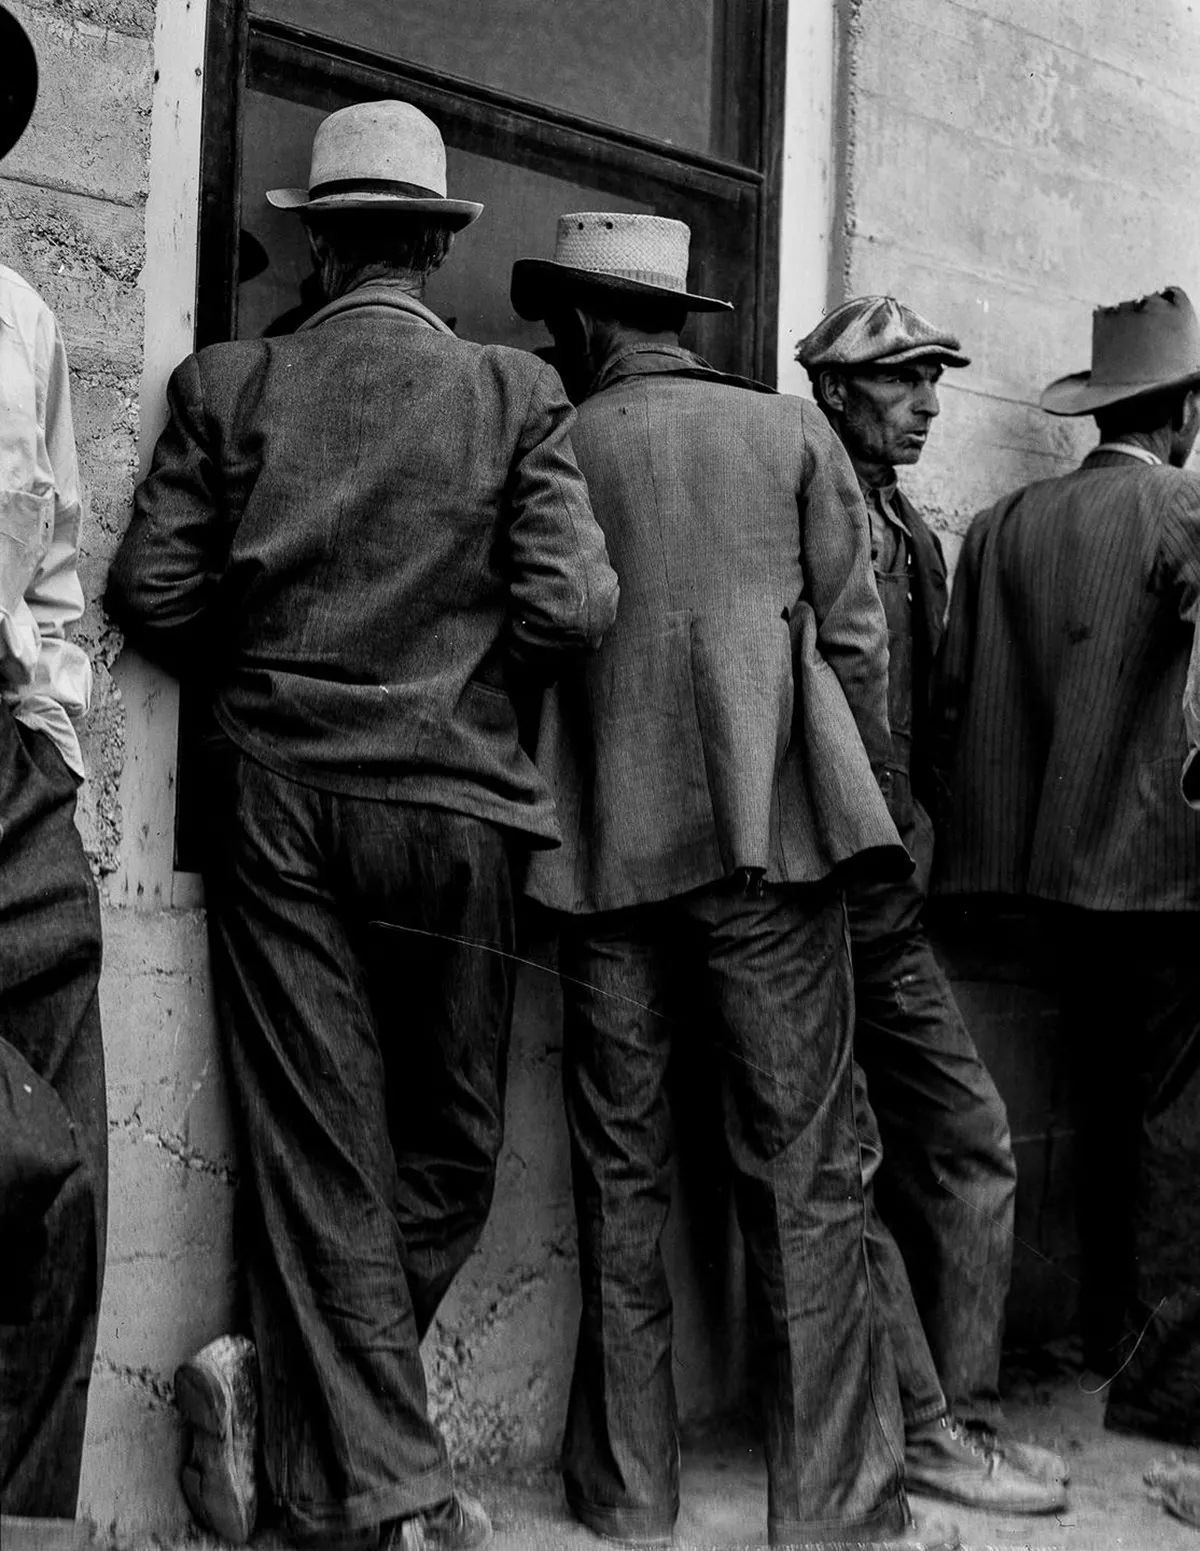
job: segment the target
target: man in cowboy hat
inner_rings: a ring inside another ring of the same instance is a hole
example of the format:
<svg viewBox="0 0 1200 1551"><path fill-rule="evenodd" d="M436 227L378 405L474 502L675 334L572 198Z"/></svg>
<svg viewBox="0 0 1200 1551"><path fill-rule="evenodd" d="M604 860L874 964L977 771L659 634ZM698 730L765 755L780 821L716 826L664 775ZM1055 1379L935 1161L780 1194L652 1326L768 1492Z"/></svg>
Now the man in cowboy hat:
<svg viewBox="0 0 1200 1551"><path fill-rule="evenodd" d="M917 464L939 409L937 385L944 369L969 365L958 340L891 296L862 296L834 308L798 345L797 358L809 374L815 396L849 454L868 509L875 579L888 621L890 750L888 793L890 813L917 867L907 880L855 885L848 896L855 979L855 1054L864 1074L883 1149L875 1196L888 1230L879 1240L894 1261L882 1284L899 1292L889 1312L905 1418L907 1479L912 1488L955 1501L1017 1512L1051 1511L1064 1505L1062 1462L1018 1443L996 1459L1001 1340L1010 1275L1015 1171L1005 1106L976 1049L925 932L923 916L933 861L931 716L933 675L948 599L946 569L939 540L897 484L897 468Z"/></svg>
<svg viewBox="0 0 1200 1551"><path fill-rule="evenodd" d="M942 669L949 818L941 854L940 887L951 893L1026 897L1043 906L1061 980L1061 1013L1076 1080L1083 1330L1087 1362L1110 1378L1107 1419L1194 1440L1198 1425L1193 1397L1200 1380L1200 1269L1194 1261L1200 1226L1192 1217L1200 1100L1196 1077L1200 1024L1200 817L1181 798L1180 775L1188 744L1181 704L1200 597L1200 478L1184 469L1200 427L1200 326L1185 292L1173 288L1094 313L1092 368L1052 382L1040 399L1049 414L1095 417L1101 440L1075 472L1031 484L978 516L967 534L955 586Z"/></svg>
<svg viewBox="0 0 1200 1551"><path fill-rule="evenodd" d="M254 1228L243 1240L261 1387L265 1478L293 1539L418 1550L482 1545L490 1530L482 1506L455 1489L445 1443L429 1416L419 1343L454 1276L478 1240L490 1205L503 1120L504 1063L513 1002L514 890L527 850L559 842L551 794L518 743L513 697L592 649L613 620L618 589L567 437L573 414L555 372L527 353L460 342L420 300L425 280L481 206L446 196L444 147L436 125L411 105L387 100L344 108L317 127L309 188L267 196L305 220L329 303L290 336L215 345L184 361L169 384L170 418L113 569L109 601L135 643L206 684L213 710L208 805L213 820L207 881L214 978ZM183 1367L176 1386L198 1436L183 1480L197 1514L227 1537L245 1539L253 1521L251 1347L227 1340Z"/></svg>
<svg viewBox="0 0 1200 1551"><path fill-rule="evenodd" d="M73 1518L76 1506L105 1250L107 1123L98 993L102 943L96 890L73 818L84 770L76 724L88 708L92 674L84 651L65 637L85 604L77 570L81 509L66 356L54 315L23 277L0 265L0 713L0 1246L0 1512L17 1516ZM0 7L0 157L17 142L34 108L38 74L32 44L14 17Z"/></svg>
<svg viewBox="0 0 1200 1551"><path fill-rule="evenodd" d="M888 758L885 621L871 580L867 520L851 467L823 417L811 406L714 371L678 342L687 313L728 306L687 289L689 228L658 216L583 213L561 217L554 260L519 260L511 293L518 314L547 322L563 367L581 395L575 445L622 582L622 617L595 658L566 675L544 701L537 755L558 803L565 845L531 865L528 892L560 914L565 1086L579 1242L582 1307L562 1458L567 1497L577 1519L621 1543L667 1544L680 1505L676 1417L671 1371L671 1302L659 1246L669 1203L671 1140L664 1082L672 1049L712 1063L722 1092L725 1131L764 1366L770 1542L890 1542L907 1529L895 1378L864 1269L864 1207L850 1058L852 990L841 887L852 869L907 870L873 771ZM692 1016L687 992L710 1012L707 1032ZM923 1544L958 1543L938 1530Z"/></svg>

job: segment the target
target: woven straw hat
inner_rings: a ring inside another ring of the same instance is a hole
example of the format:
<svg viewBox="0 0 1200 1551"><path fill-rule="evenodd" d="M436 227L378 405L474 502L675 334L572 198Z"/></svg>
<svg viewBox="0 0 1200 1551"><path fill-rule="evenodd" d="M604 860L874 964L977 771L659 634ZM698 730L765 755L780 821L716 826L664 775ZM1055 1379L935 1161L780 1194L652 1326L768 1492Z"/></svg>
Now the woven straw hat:
<svg viewBox="0 0 1200 1551"><path fill-rule="evenodd" d="M928 360L952 367L964 367L970 364L957 337L938 328L892 296L863 296L847 301L829 313L798 345L796 358L812 375L824 369L881 368Z"/></svg>
<svg viewBox="0 0 1200 1551"><path fill-rule="evenodd" d="M267 201L277 208L304 211L392 210L398 213L435 214L457 230L476 220L484 207L480 203L446 198L446 159L443 139L434 122L412 104L392 99L351 105L326 117L318 127L313 142L308 189L290 188L267 191Z"/></svg>
<svg viewBox="0 0 1200 1551"><path fill-rule="evenodd" d="M1200 381L1200 322L1186 293L1176 285L1157 293L1093 311L1092 369L1054 380L1041 394L1041 407L1051 414L1066 416L1092 414L1098 409Z"/></svg>
<svg viewBox="0 0 1200 1551"><path fill-rule="evenodd" d="M38 76L36 56L32 43L20 23L6 8L0 6L0 157L6 155L19 140L31 117L37 96Z"/></svg>
<svg viewBox="0 0 1200 1551"><path fill-rule="evenodd" d="M564 294L583 295L607 294L667 298L683 304L690 311L733 311L731 303L687 292L690 228L682 221L647 215L610 212L579 212L559 216L554 259L520 259L514 264L510 291L513 307L521 317L531 320L543 319L554 299Z"/></svg>

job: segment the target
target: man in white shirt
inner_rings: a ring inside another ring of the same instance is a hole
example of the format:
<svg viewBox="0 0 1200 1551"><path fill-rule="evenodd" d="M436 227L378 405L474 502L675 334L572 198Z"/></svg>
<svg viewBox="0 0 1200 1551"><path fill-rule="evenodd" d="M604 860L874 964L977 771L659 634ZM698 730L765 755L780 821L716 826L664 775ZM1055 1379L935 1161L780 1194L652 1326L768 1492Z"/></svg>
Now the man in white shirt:
<svg viewBox="0 0 1200 1551"><path fill-rule="evenodd" d="M77 560L81 511L65 352L54 316L26 280L0 265L0 1238L5 1266L0 1281L0 1506L6 1516L71 1518L75 1511L104 1255L107 1162L105 1089L98 998L101 945L97 893L74 821L76 792L84 772L75 722L87 710L92 676L85 652L66 639L66 628L84 612ZM33 109L37 77L33 47L15 19L0 6L0 157L14 145Z"/></svg>

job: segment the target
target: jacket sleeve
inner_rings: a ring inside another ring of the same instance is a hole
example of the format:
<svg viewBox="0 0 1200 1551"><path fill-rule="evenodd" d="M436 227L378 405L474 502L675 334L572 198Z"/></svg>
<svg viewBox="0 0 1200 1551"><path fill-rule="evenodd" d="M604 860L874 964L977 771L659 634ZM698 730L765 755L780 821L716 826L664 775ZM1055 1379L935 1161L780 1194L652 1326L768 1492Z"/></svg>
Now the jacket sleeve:
<svg viewBox="0 0 1200 1551"><path fill-rule="evenodd" d="M576 462L569 435L574 413L554 369L542 365L535 379L510 473L508 492L509 519L507 527L510 616L509 652L518 668L546 682L558 676L566 656L594 650L615 619L619 586L608 557L604 536L592 512L585 480Z"/></svg>
<svg viewBox="0 0 1200 1551"><path fill-rule="evenodd" d="M1192 628L1192 639L1182 709L1189 749L1181 773L1181 794L1192 807L1200 808L1200 478L1185 476L1163 524L1152 582L1156 590L1174 592L1180 617Z"/></svg>
<svg viewBox="0 0 1200 1551"><path fill-rule="evenodd" d="M200 368L194 355L177 367L168 384L168 421L157 442L150 471L135 492L133 517L110 568L105 604L133 644L174 673L201 668L204 650L200 625L218 581L221 528L220 481L206 426Z"/></svg>
<svg viewBox="0 0 1200 1551"><path fill-rule="evenodd" d="M891 756L891 738L887 712L888 654L886 620L873 577L868 519L863 498L847 454L819 409L802 404L807 466L800 495L801 557L806 593L817 620L817 649L838 678L872 766L878 775Z"/></svg>

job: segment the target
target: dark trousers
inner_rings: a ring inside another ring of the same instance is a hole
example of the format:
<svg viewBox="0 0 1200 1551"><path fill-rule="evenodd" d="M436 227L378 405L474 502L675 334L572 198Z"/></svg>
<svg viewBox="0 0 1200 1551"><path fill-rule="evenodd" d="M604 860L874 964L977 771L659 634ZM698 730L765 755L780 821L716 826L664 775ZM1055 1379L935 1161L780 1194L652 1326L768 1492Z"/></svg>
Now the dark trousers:
<svg viewBox="0 0 1200 1551"><path fill-rule="evenodd" d="M214 763L210 923L215 981L247 1185L245 1259L262 1379L264 1466L270 1488L295 1534L349 1531L415 1512L448 1496L453 1484L444 1442L429 1417L419 1343L452 1279L478 1240L490 1206L503 1125L503 1081L513 1001L513 889L506 833L487 823L446 810L337 796L285 779L226 746Z"/></svg>
<svg viewBox="0 0 1200 1551"><path fill-rule="evenodd" d="M925 1341L949 1408L964 1418L991 1421L996 1417L1004 1310L1010 1281L1016 1172L1004 1103L973 1045L946 977L919 925L874 939L855 925L853 948L857 1013L854 1051L866 1077L870 1103L877 1119L884 1157L874 1186L878 1211L901 1253L912 1295L889 1297L889 1323L896 1351L905 1417L910 1424L932 1415L933 1388L927 1362L919 1360ZM918 1316L926 1339L909 1327Z"/></svg>
<svg viewBox="0 0 1200 1551"><path fill-rule="evenodd" d="M107 1185L107 1115L98 995L102 940L96 890L73 820L77 783L50 738L20 725L0 703L0 1509L15 1516L72 1518L75 1513L104 1261Z"/></svg>
<svg viewBox="0 0 1200 1551"><path fill-rule="evenodd" d="M1105 913L1063 907L1049 917L1061 979L1061 1005L1073 1080L1078 1210L1082 1264L1081 1317L1088 1362L1113 1380L1108 1392L1107 1421L1190 1445L1200 1443L1200 1142L1200 914Z"/></svg>
<svg viewBox="0 0 1200 1551"><path fill-rule="evenodd" d="M564 1075L579 1242L582 1309L563 1451L564 1482L574 1513L592 1529L615 1537L669 1534L679 1503L676 1403L672 1374L672 1306L660 1245L669 1205L672 1136L665 1089L668 1060L714 1063L746 1257L754 1332L762 1356L771 1542L877 1538L902 1526L905 1509L900 1481L902 1434L891 1356L866 1265L864 1195L855 1120L851 1052L853 995L841 897L778 886L758 900L722 885L649 907L569 920L563 929ZM680 1014L698 998L707 1011L706 1025Z"/></svg>

